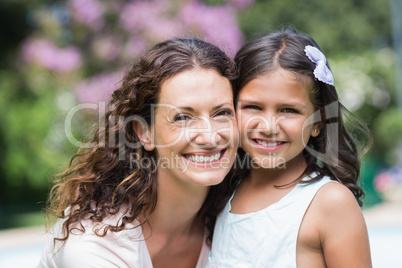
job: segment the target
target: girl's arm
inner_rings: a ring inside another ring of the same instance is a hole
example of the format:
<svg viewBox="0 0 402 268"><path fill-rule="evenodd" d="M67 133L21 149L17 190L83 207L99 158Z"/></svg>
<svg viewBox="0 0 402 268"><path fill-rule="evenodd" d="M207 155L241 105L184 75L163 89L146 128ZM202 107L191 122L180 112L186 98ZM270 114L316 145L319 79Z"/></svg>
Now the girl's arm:
<svg viewBox="0 0 402 268"><path fill-rule="evenodd" d="M318 229L325 262L328 268L343 267L368 268L372 267L370 252L368 233L365 221L358 204L354 196L350 190L342 184L332 183L328 183L318 192L315 200L320 212L322 216Z"/></svg>

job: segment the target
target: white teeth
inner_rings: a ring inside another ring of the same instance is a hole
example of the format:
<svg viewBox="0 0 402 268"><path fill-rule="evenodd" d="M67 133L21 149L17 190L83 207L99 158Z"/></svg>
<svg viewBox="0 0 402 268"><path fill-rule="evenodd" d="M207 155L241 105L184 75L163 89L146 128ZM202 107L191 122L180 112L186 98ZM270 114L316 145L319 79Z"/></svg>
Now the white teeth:
<svg viewBox="0 0 402 268"><path fill-rule="evenodd" d="M218 153L210 156L191 155L187 155L186 158L194 162L200 163L204 163L213 162L219 160L221 156L221 152Z"/></svg>
<svg viewBox="0 0 402 268"><path fill-rule="evenodd" d="M276 146L280 143L278 142L269 142L258 140L256 140L257 143L266 147L271 147Z"/></svg>

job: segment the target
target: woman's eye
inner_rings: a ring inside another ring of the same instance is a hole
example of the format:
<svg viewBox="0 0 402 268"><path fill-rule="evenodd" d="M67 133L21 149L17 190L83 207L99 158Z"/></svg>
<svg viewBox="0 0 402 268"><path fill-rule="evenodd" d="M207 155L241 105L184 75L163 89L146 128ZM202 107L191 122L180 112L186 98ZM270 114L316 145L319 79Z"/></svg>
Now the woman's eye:
<svg viewBox="0 0 402 268"><path fill-rule="evenodd" d="M174 123L175 122L182 121L190 120L191 118L192 117L186 114L179 114L177 115L173 118Z"/></svg>
<svg viewBox="0 0 402 268"><path fill-rule="evenodd" d="M255 105L247 105L242 108L244 109L248 109L257 110L261 110L261 108L259 106Z"/></svg>
<svg viewBox="0 0 402 268"><path fill-rule="evenodd" d="M298 113L298 111L292 108L283 108L281 111L284 113Z"/></svg>
<svg viewBox="0 0 402 268"><path fill-rule="evenodd" d="M234 112L228 109L222 109L224 110L219 110L221 111L217 112L215 116L231 116L235 113Z"/></svg>

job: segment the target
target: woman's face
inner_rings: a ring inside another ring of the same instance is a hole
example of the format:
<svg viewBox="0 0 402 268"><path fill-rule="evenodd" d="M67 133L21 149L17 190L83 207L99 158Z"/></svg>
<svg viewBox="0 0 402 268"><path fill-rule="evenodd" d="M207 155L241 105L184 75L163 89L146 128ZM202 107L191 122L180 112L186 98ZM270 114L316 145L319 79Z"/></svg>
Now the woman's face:
<svg viewBox="0 0 402 268"><path fill-rule="evenodd" d="M158 164L158 179L169 180L174 183L209 186L220 183L229 171L234 161L238 143L238 133L233 102L232 88L229 80L213 70L201 69L194 69L180 73L165 81L161 86L158 105L154 108L154 126L151 138L156 152Z"/></svg>

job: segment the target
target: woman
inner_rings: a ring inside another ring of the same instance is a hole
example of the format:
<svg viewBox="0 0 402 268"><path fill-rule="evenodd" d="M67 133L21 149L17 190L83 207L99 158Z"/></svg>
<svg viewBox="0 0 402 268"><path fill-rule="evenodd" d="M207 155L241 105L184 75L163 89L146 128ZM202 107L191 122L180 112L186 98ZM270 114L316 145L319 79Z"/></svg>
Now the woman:
<svg viewBox="0 0 402 268"><path fill-rule="evenodd" d="M236 154L238 138L234 113L233 94L230 80L234 78L234 66L231 60L215 46L197 39L174 39L156 45L128 70L122 82L122 86L114 92L106 114L105 127L97 129L93 138L94 147L80 152L73 157L68 170L61 175L60 180L51 191L49 215L59 219L54 228L53 238L46 247L40 266L45 267L201 267L205 265L209 249L206 243L206 237L212 237L213 212L219 189L211 186L220 183L231 168Z"/></svg>

